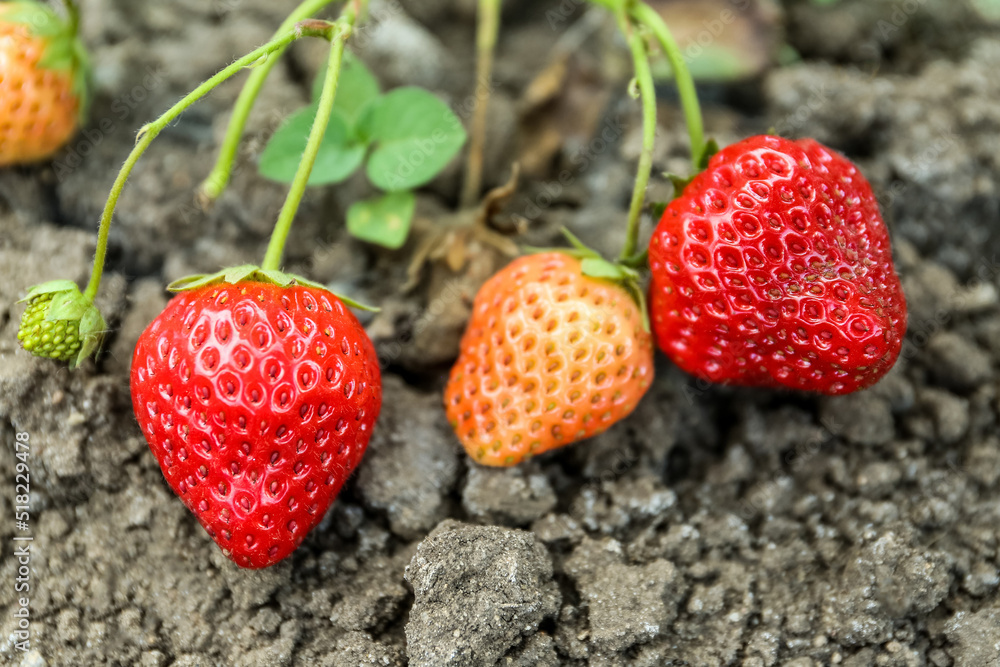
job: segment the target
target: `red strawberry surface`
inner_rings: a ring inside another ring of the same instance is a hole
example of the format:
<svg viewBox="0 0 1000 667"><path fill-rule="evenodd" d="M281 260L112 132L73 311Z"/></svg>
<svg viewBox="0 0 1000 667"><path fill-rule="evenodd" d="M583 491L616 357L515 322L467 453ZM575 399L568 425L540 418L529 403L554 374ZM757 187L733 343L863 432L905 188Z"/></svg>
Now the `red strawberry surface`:
<svg viewBox="0 0 1000 667"><path fill-rule="evenodd" d="M357 319L331 292L302 286L281 287L260 281L203 286L176 296L141 335L132 360L131 387L135 415L167 481L228 557L244 568L268 567L288 556L320 520L364 453L381 406L381 377L373 346Z"/></svg>
<svg viewBox="0 0 1000 667"><path fill-rule="evenodd" d="M889 236L870 185L848 159L810 139L794 141L772 136L754 136L721 150L666 209L650 242L651 289L650 304L652 323L658 344L684 371L711 381L741 385L787 387L830 394L845 394L873 385L892 367L899 354L906 325L906 303L892 260Z"/></svg>

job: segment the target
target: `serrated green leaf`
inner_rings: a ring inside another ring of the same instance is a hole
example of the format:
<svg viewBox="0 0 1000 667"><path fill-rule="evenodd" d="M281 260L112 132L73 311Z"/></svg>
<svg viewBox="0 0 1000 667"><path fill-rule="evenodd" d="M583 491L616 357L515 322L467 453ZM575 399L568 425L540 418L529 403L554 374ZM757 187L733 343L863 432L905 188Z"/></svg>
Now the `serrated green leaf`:
<svg viewBox="0 0 1000 667"><path fill-rule="evenodd" d="M350 234L360 239L392 249L397 249L404 244L408 235L415 207L415 196L410 192L390 192L380 197L356 202L349 207L347 217L347 228Z"/></svg>
<svg viewBox="0 0 1000 667"><path fill-rule="evenodd" d="M264 177L282 183L291 183L301 161L317 111L316 105L310 105L292 114L271 138L260 157L259 170ZM335 183L345 180L360 166L364 158L365 147L352 137L346 122L340 115L335 113L330 118L308 184L313 186Z"/></svg>
<svg viewBox="0 0 1000 667"><path fill-rule="evenodd" d="M334 109L338 112L346 122L349 128L353 128L357 121L358 117L365 105L379 96L380 90L378 81L361 60L348 51L345 51L335 99ZM325 60L313 83L312 96L314 103L320 99L327 69L327 63Z"/></svg>
<svg viewBox="0 0 1000 667"><path fill-rule="evenodd" d="M375 144L368 161L367 172L369 180L379 188L392 192L412 189L425 184L434 178L456 155L466 140L466 132L458 118L445 103L427 91L412 86L394 90L364 107L356 128L363 139Z"/></svg>
<svg viewBox="0 0 1000 667"><path fill-rule="evenodd" d="M589 257L582 260L581 265L581 269L583 274L590 277L617 281L626 280L629 276L625 268L602 258L597 258Z"/></svg>

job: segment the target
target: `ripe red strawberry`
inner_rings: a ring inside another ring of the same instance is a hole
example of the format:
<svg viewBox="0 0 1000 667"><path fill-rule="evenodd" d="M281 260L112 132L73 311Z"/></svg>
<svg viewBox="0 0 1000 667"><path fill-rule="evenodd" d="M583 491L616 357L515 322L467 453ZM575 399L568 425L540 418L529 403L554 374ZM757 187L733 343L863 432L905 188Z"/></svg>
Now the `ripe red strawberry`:
<svg viewBox="0 0 1000 667"><path fill-rule="evenodd" d="M354 315L331 293L319 288L244 281L233 284L212 284L178 294L141 335L132 360L131 387L135 415L168 482L228 557L242 567L259 568L274 564L289 555L320 520L365 451L381 405L381 377L373 345Z"/></svg>
<svg viewBox="0 0 1000 667"><path fill-rule="evenodd" d="M86 106L88 69L86 55L71 23L60 19L48 7L33 1L19 0L15 2L0 2L0 166L36 161L50 156L73 136Z"/></svg>
<svg viewBox="0 0 1000 667"><path fill-rule="evenodd" d="M652 322L659 346L685 371L711 381L754 386L782 386L831 394L845 394L872 385L890 369L898 356L906 326L906 303L893 265L888 234L870 185L849 160L810 139L794 141L772 136L755 136L721 150L666 209L650 243Z"/></svg>
<svg viewBox="0 0 1000 667"><path fill-rule="evenodd" d="M520 257L490 279L477 294L471 319L461 343L461 350L445 390L446 414L468 454L483 465L510 466L528 457L599 434L632 412L654 379L652 335L644 329L641 310L623 286L582 275L580 261L562 253L554 252Z"/></svg>

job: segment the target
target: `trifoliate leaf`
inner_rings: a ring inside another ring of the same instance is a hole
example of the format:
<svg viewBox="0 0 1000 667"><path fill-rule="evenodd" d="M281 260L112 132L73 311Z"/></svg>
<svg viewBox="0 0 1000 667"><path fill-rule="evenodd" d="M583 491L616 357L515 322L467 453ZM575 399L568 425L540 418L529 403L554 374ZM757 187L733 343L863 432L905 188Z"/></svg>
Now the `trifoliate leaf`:
<svg viewBox="0 0 1000 667"><path fill-rule="evenodd" d="M348 51L345 51L335 101L334 108L346 122L349 128L353 129L364 106L379 96L380 92L378 81L361 60ZM325 60L313 83L312 96L314 103L320 99L327 69L327 62Z"/></svg>
<svg viewBox="0 0 1000 667"><path fill-rule="evenodd" d="M427 91L413 87L404 87L392 91L365 106L359 119L357 129L362 139L372 143L374 148L368 160L367 173L370 181L379 188L392 192L413 189L430 181L451 161L466 141L466 132L460 120L445 103Z"/></svg>
<svg viewBox="0 0 1000 667"><path fill-rule="evenodd" d="M292 183L306 147L317 111L316 105L310 105L292 114L271 138L260 157L259 170L264 177L282 183ZM346 121L338 114L334 112L326 129L308 184L313 186L335 183L345 180L361 165L365 154L365 146L356 141L349 130Z"/></svg>

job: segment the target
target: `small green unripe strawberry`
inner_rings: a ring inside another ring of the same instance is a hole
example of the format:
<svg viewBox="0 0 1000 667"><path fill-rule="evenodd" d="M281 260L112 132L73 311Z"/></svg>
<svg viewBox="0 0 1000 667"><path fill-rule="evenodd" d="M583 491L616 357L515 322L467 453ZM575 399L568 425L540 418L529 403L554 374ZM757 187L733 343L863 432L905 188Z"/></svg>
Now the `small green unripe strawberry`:
<svg viewBox="0 0 1000 667"><path fill-rule="evenodd" d="M35 355L65 361L72 359L81 347L79 332L79 320L61 320L49 321L45 319L46 313L54 297L54 293L46 293L31 298L22 317L18 338L23 348Z"/></svg>
<svg viewBox="0 0 1000 667"><path fill-rule="evenodd" d="M33 287L23 301L27 301L27 307L22 317L17 337L22 347L33 355L68 362L75 367L97 349L105 328L105 323L96 307L81 294L75 283L65 280L58 280Z"/></svg>

